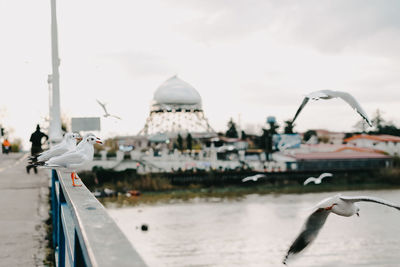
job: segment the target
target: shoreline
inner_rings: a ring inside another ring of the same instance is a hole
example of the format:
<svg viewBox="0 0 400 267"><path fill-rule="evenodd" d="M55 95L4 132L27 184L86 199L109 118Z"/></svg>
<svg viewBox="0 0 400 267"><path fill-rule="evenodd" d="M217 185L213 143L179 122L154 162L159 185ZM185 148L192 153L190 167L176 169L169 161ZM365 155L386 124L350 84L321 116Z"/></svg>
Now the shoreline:
<svg viewBox="0 0 400 267"><path fill-rule="evenodd" d="M243 187L235 186L221 187L199 188L176 189L165 191L149 191L145 192L140 196L131 196L129 197L124 194L118 194L118 196L98 198L99 201L107 208L115 208L130 207L146 205L169 204L187 202L200 198L201 199L238 200L252 194L264 195L269 194L279 195L288 194L299 194L346 191L382 190L393 190L400 189L400 185L397 185L369 183L369 184L350 184L337 185L327 184L303 186L284 186L274 187L262 185L262 186Z"/></svg>

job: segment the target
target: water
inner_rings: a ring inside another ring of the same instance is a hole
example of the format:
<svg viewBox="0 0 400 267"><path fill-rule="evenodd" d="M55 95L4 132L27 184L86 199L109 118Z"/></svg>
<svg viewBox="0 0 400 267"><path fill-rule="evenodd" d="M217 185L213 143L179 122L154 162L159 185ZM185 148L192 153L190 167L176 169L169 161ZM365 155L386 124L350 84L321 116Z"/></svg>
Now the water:
<svg viewBox="0 0 400 267"><path fill-rule="evenodd" d="M335 193L325 193L278 195L249 195L238 200L216 198L196 199L190 201L148 205L115 209L111 208L108 211L149 266L161 267L166 266L182 267L219 266L282 266L282 260L288 248L299 232L312 207L321 200ZM297 258L290 262L291 266L400 266L400 214L398 210L372 203L360 203L360 217L355 216L347 218L331 214L315 242ZM400 204L400 190L381 191L344 192L343 195L367 195L380 197ZM143 232L139 227L144 223L149 224L149 231Z"/></svg>

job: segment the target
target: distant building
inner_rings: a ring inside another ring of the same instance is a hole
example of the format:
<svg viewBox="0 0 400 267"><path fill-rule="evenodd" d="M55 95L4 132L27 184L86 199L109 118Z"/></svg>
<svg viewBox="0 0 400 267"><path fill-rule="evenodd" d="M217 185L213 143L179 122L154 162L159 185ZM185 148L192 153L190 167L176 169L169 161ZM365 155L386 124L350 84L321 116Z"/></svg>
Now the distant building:
<svg viewBox="0 0 400 267"><path fill-rule="evenodd" d="M298 153L293 155L285 155L293 158L295 162L288 162L288 169L298 171L329 171L352 170L363 170L381 168L390 167L392 164L392 158L386 155L379 153L351 151L353 150L345 150L347 151L331 152Z"/></svg>
<svg viewBox="0 0 400 267"><path fill-rule="evenodd" d="M341 132L334 132L322 129L316 129L315 131L319 140L324 143L335 144L342 144L345 136L345 133Z"/></svg>
<svg viewBox="0 0 400 267"><path fill-rule="evenodd" d="M189 133L195 138L208 138L217 136L216 132L213 130L204 114L202 107L202 100L200 95L194 87L176 76L173 76L158 87L154 94L153 100L150 109L150 113L147 119L144 127L137 135L147 137L161 133L173 139L179 134L184 138Z"/></svg>
<svg viewBox="0 0 400 267"><path fill-rule="evenodd" d="M400 156L400 137L396 136L388 135L373 135L361 134L357 135L351 137L343 140L350 146L361 148L366 148L375 150L379 150L387 153L393 156Z"/></svg>

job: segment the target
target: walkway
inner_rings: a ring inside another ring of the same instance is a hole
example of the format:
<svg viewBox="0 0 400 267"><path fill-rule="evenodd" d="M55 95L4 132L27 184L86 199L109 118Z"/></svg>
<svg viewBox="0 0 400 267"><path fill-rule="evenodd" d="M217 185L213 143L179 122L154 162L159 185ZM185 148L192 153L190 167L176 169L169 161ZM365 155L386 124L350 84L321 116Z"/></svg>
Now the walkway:
<svg viewBox="0 0 400 267"><path fill-rule="evenodd" d="M46 170L40 169L36 175L31 171L31 175L27 175L25 167L27 154L13 153L8 155L0 154L0 259L0 266L43 266L43 260L45 256L45 233L44 222L48 216L48 175Z"/></svg>

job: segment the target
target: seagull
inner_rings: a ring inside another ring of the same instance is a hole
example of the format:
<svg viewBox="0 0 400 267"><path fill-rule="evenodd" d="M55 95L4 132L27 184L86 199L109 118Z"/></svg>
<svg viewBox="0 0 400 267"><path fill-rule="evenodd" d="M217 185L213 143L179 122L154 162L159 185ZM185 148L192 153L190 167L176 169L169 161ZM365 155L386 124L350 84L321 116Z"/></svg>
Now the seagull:
<svg viewBox="0 0 400 267"><path fill-rule="evenodd" d="M304 182L304 185L306 185L311 182L314 182L316 184L321 184L323 178L327 177L331 177L334 175L331 173L322 173L318 178L312 177L307 178Z"/></svg>
<svg viewBox="0 0 400 267"><path fill-rule="evenodd" d="M299 253L312 242L314 241L325 222L329 214L332 212L338 215L348 217L355 215L360 216L359 214L360 208L354 203L363 201L366 202L372 202L388 206L400 210L400 206L391 203L385 200L373 197L365 196L343 196L339 194L332 197L324 199L320 203L316 205L315 210L307 219L299 235L290 247L283 261L286 266L287 261L291 256Z"/></svg>
<svg viewBox="0 0 400 267"><path fill-rule="evenodd" d="M355 109L368 124L372 128L372 124L368 117L366 112L365 112L361 106L353 96L347 92L330 90L319 90L321 91L316 91L306 95L302 103L298 109L292 121L293 124L294 122L301 111L310 99L314 100L325 99L330 99L339 97L349 104L353 109Z"/></svg>
<svg viewBox="0 0 400 267"><path fill-rule="evenodd" d="M41 166L45 168L58 169L65 171L63 172L71 173L72 185L75 186L82 186L75 184L76 174L76 170L80 167L93 160L94 150L93 145L96 143L102 144L102 142L93 136L89 136L81 142L82 144L79 150L75 150L74 152L66 153L62 155L50 158L47 162L38 162L35 166Z"/></svg>
<svg viewBox="0 0 400 267"><path fill-rule="evenodd" d="M111 115L110 112L109 114L106 108L106 103L103 103L96 99L96 100L98 103L103 109L105 113L103 116L106 118L109 117L113 117L117 119L121 120L121 118L115 115Z"/></svg>
<svg viewBox="0 0 400 267"><path fill-rule="evenodd" d="M246 182L252 180L252 181L256 181L261 178L266 178L268 177L264 174L257 174L255 175L246 177L242 179L242 182Z"/></svg>
<svg viewBox="0 0 400 267"><path fill-rule="evenodd" d="M43 152L37 155L32 156L29 158L31 162L30 163L36 162L39 161L46 161L50 159L52 157L61 155L75 148L77 140L81 140L80 135L77 133L66 133L64 136L63 140L58 144Z"/></svg>

